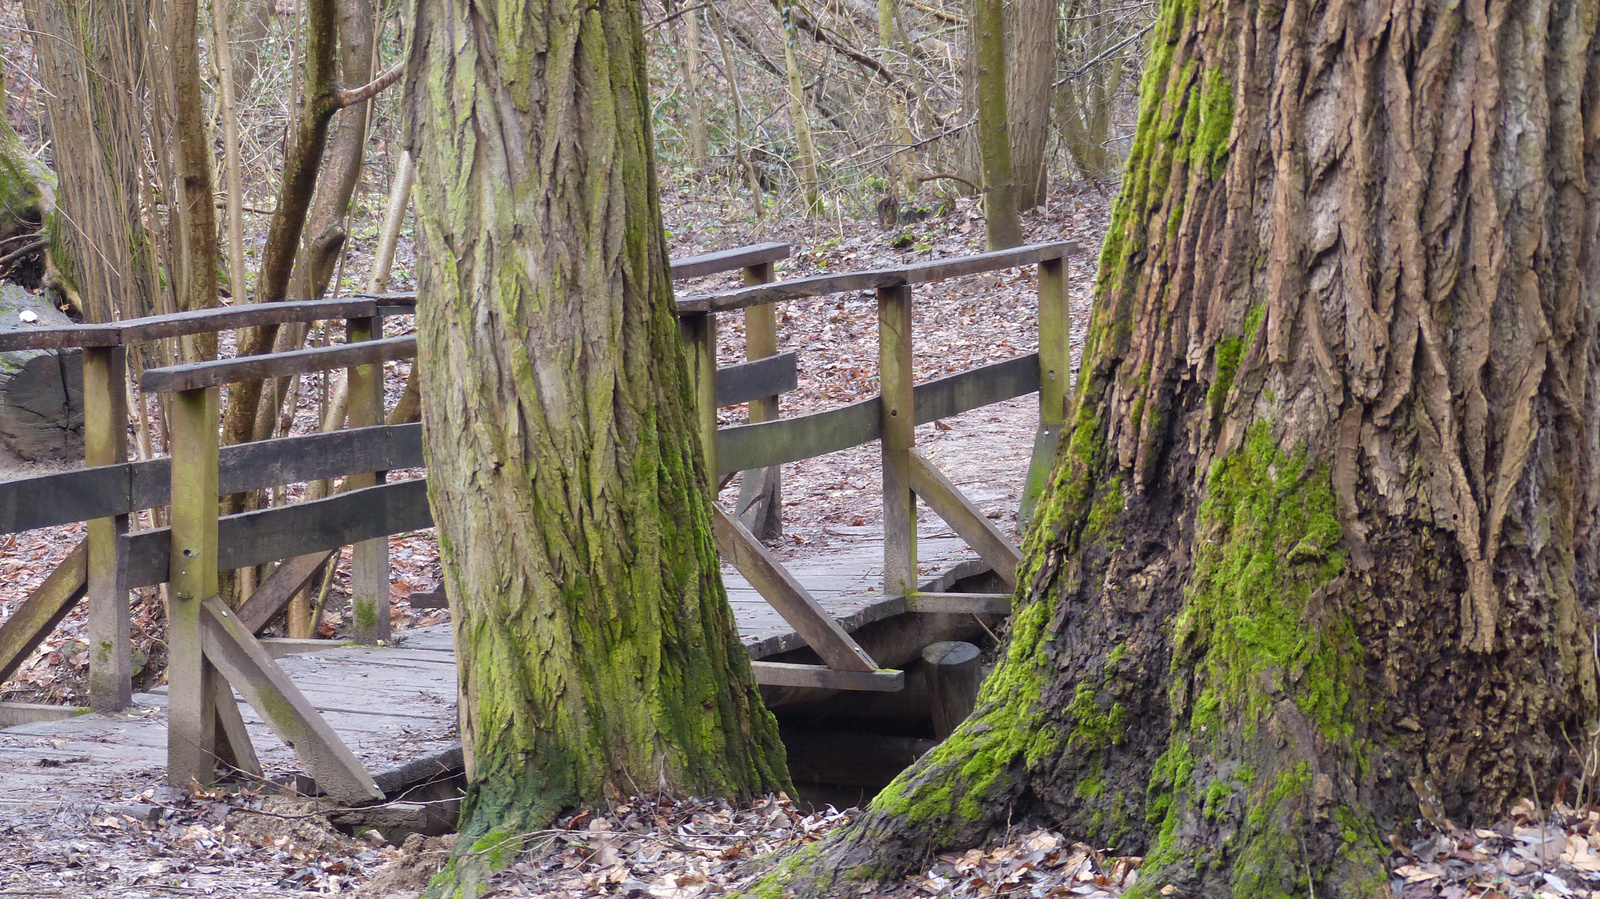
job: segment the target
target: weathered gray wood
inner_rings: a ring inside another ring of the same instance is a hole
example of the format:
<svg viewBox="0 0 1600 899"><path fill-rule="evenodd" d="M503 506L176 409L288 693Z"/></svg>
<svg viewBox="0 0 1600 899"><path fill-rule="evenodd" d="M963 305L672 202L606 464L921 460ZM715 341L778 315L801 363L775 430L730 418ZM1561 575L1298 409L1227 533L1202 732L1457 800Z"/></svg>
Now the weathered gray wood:
<svg viewBox="0 0 1600 899"><path fill-rule="evenodd" d="M337 550L331 550L299 556L285 560L250 595L235 613L253 635L258 632L286 607L295 594L305 587L320 568L329 561Z"/></svg>
<svg viewBox="0 0 1600 899"><path fill-rule="evenodd" d="M939 642L926 647L922 653L935 734L941 741L969 716L974 708L983 676L981 665L981 652L978 647L966 642Z"/></svg>
<svg viewBox="0 0 1600 899"><path fill-rule="evenodd" d="M717 443L717 420L716 413L718 390L716 319L713 314L680 315L679 324L695 396L697 429L705 458L707 471L716 471Z"/></svg>
<svg viewBox="0 0 1600 899"><path fill-rule="evenodd" d="M97 712L110 713L126 707L132 699L132 653L129 600L119 548L119 537L127 531L128 515L123 514L87 520L87 572L88 624L90 652L88 685L90 704ZM85 462L90 468L127 462L128 421L126 348L88 348L83 351L85 425Z"/></svg>
<svg viewBox="0 0 1600 899"><path fill-rule="evenodd" d="M769 242L754 245L671 260L671 274L674 280L690 279L772 263L790 257L791 244L775 242Z"/></svg>
<svg viewBox="0 0 1600 899"><path fill-rule="evenodd" d="M217 715L216 727L219 762L236 773L258 781L263 778L263 770L230 686L222 676L214 676L212 682L214 691L213 704Z"/></svg>
<svg viewBox="0 0 1600 899"><path fill-rule="evenodd" d="M423 466L420 423L390 426L353 427L349 429L252 443L223 448L220 461L220 483L223 494L375 471L389 471Z"/></svg>
<svg viewBox="0 0 1600 899"><path fill-rule="evenodd" d="M759 540L766 542L782 536L781 466L773 466L743 472L734 516ZM771 303L745 308L746 358L752 362L778 357L777 311ZM749 397L748 420L752 423L777 420L780 416L780 394L796 388L797 371L794 380L775 385L762 396ZM743 275L746 286L769 283L774 280L774 266L769 263L745 268Z"/></svg>
<svg viewBox="0 0 1600 899"><path fill-rule="evenodd" d="M946 260L935 260L899 268L909 286L950 278L1034 264L1047 260L1058 260L1074 254L1079 250L1076 242L1069 241L1033 245L989 252Z"/></svg>
<svg viewBox="0 0 1600 899"><path fill-rule="evenodd" d="M1038 297L1040 393L1040 423L1018 513L1019 526L1025 527L1043 495L1064 425L1071 387L1070 306L1067 290L1067 261L1063 259L1041 260L1038 273Z"/></svg>
<svg viewBox="0 0 1600 899"><path fill-rule="evenodd" d="M291 437L221 448L219 481L224 494L371 471L422 467L421 424L352 429ZM134 511L166 505L170 500L170 459L162 458L0 481L0 534L129 514Z"/></svg>
<svg viewBox="0 0 1600 899"><path fill-rule="evenodd" d="M1017 585L1017 570L1021 560L1020 550L935 467L914 447L908 454L910 485L915 494L965 540L1008 586L1014 589Z"/></svg>
<svg viewBox="0 0 1600 899"><path fill-rule="evenodd" d="M214 387L232 383L296 375L411 358L416 354L416 336L404 336L387 339L175 366L146 370L140 380L140 388L147 393L163 393Z"/></svg>
<svg viewBox="0 0 1600 899"><path fill-rule="evenodd" d="M419 479L386 484L328 498L226 517L220 521L221 544L220 565L227 570L335 549L359 541L432 527L432 520L427 501L425 481ZM129 588L151 586L166 581L162 560L171 539L169 529L151 529L125 537Z"/></svg>
<svg viewBox="0 0 1600 899"><path fill-rule="evenodd" d="M905 673L898 670L877 670L869 672L839 671L824 666L762 661L752 661L751 665L757 684L767 686L808 687L857 691L894 692L902 690L905 685Z"/></svg>
<svg viewBox="0 0 1600 899"><path fill-rule="evenodd" d="M258 641L270 656L275 660L283 659L287 656L322 651L328 649L333 643L326 639L317 639L258 637Z"/></svg>
<svg viewBox="0 0 1600 899"><path fill-rule="evenodd" d="M87 547L82 541L24 602L0 626L0 681L6 681L43 639L49 635L77 602L85 595L87 570Z"/></svg>
<svg viewBox="0 0 1600 899"><path fill-rule="evenodd" d="M115 324L87 324L70 326L11 331L0 331L0 352L8 352L32 350L55 350L88 347L105 347L121 345L120 328Z"/></svg>
<svg viewBox="0 0 1600 899"><path fill-rule="evenodd" d="M107 323L0 333L0 351L122 346L167 337L178 337L253 326L334 319L375 314L376 306L372 299L355 298L335 300L250 304L232 307L200 310Z"/></svg>
<svg viewBox="0 0 1600 899"><path fill-rule="evenodd" d="M773 398L780 394L794 391L798 384L797 358L795 353L790 352L718 368L716 406L723 407Z"/></svg>
<svg viewBox="0 0 1600 899"><path fill-rule="evenodd" d="M880 439L883 417L881 398L876 397L806 416L719 429L718 434L718 475L791 462L861 445ZM915 424L922 424L1018 396L1037 390L1037 356L1031 354L914 386Z"/></svg>
<svg viewBox="0 0 1600 899"><path fill-rule="evenodd" d="M391 636L391 610L388 541L386 536L352 544L351 572L352 640L367 645L389 642ZM383 365L370 363L351 367L346 371L350 426L359 428L383 425L384 415L383 390ZM382 338L381 320L373 318L352 318L348 324L347 338L351 344ZM361 489L383 483L386 469L351 475L345 482L346 489Z"/></svg>
<svg viewBox="0 0 1600 899"><path fill-rule="evenodd" d="M91 708L38 703L0 702L0 729L15 727L42 722L61 721L92 712Z"/></svg>
<svg viewBox="0 0 1600 899"><path fill-rule="evenodd" d="M786 300L808 298L840 293L868 290L905 284L905 277L899 270L882 270L818 276L791 280L727 291L683 297L677 301L677 311L680 316L710 312L726 312Z"/></svg>
<svg viewBox="0 0 1600 899"><path fill-rule="evenodd" d="M809 415L768 422L723 428L717 432L718 475L791 462L853 447L878 439L881 433L881 398L874 397L859 402Z"/></svg>
<svg viewBox="0 0 1600 899"><path fill-rule="evenodd" d="M295 753L310 774L330 797L343 802L381 801L385 796L360 762L295 685L218 597L205 600L200 623L205 655ZM177 697L176 687L171 693L173 703Z"/></svg>
<svg viewBox="0 0 1600 899"><path fill-rule="evenodd" d="M916 424L921 425L996 403L1033 393L1039 389L1039 364L1037 354L1028 354L966 371L917 385L914 390Z"/></svg>
<svg viewBox="0 0 1600 899"><path fill-rule="evenodd" d="M370 316L376 312L374 300L359 297L329 300L257 303L221 308L204 309L129 320L120 323L121 343L128 345L163 338L185 336L264 325Z"/></svg>
<svg viewBox="0 0 1600 899"><path fill-rule="evenodd" d="M0 482L0 533L11 533L63 524L128 514L131 509L129 499L132 465L118 465L22 478Z"/></svg>
<svg viewBox="0 0 1600 899"><path fill-rule="evenodd" d="M829 667L843 671L874 672L878 667L839 624L741 524L714 505L714 531L719 549L773 606Z"/></svg>
<svg viewBox="0 0 1600 899"><path fill-rule="evenodd" d="M993 614L1009 614L1012 608L1013 596L1008 594L946 593L921 592L905 597L910 611L927 614L953 613L982 615Z"/></svg>
<svg viewBox="0 0 1600 899"><path fill-rule="evenodd" d="M914 444L916 423L913 372L913 324L911 288L900 286L878 289L879 362L882 403L881 438L884 544L884 593L905 594L917 589L917 518L910 457Z"/></svg>
<svg viewBox="0 0 1600 899"><path fill-rule="evenodd" d="M168 781L182 789L193 781L206 786L214 781L217 758L216 672L205 659L201 643L201 602L216 593L218 580L218 482L219 390L210 388L180 392L169 404L173 470L178 473L172 490L171 523L165 556L171 584L168 606L168 682L171 694L168 725Z"/></svg>

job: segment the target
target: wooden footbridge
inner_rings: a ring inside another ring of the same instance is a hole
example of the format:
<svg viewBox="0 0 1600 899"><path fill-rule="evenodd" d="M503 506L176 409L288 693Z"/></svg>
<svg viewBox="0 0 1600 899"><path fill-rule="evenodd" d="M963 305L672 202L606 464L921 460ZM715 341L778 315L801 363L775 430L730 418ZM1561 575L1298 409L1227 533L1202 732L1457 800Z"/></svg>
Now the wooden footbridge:
<svg viewBox="0 0 1600 899"><path fill-rule="evenodd" d="M374 753L329 720L360 713L309 673L335 663L277 660L312 646L257 637L332 553L351 545L355 643L390 644L387 536L431 527L424 480L389 481L385 473L423 467L420 425L383 426L382 363L416 356L415 336L383 337L384 320L414 313L415 295L395 294L328 301L261 304L101 324L0 333L0 350L82 350L87 468L0 483L0 534L84 521L88 536L0 628L0 680L8 678L78 602L87 599L90 652L89 696L95 711L114 712L131 704L130 589L168 584L168 684L163 698L138 701L166 706L165 766L170 783L212 782L220 763L259 777L263 768L249 729L271 728L330 798L352 804L382 799L385 791L370 773ZM906 654L889 638L865 639L875 622L1006 614L1011 594L935 592L952 584L919 582L919 552L951 562L975 552L964 573L986 570L1013 589L1019 551L914 445L915 426L1037 391L1041 420L1024 491L1024 508L1040 492L1062 423L1070 373L1066 264L1076 245L1058 243L870 271L774 282L774 263L790 254L787 245L768 244L674 261L677 280L742 270L744 288L679 298L677 308L697 388L703 444L720 479L744 472L738 509L714 512L718 547L742 578L729 587L759 682L776 698L785 690L900 691ZM850 582L807 587L808 572L786 568L756 536L777 524L779 465L877 441L882 446L883 544L849 563L859 571ZM1038 266L1040 351L921 384L912 378L912 311L918 284L1024 266ZM788 419L778 417L778 397L797 385L796 354L779 352L773 303L871 291L878 311L880 393L849 405ZM128 346L247 327L343 320L347 342L331 347L150 369L137 378L140 392L167 396L170 456L128 462ZM219 390L226 384L341 369L348 372L350 428L231 447L218 447ZM384 664L412 670L436 699L451 664L446 635L392 650L345 648L337 665ZM219 518L218 496L326 478L345 478L337 496ZM218 571L273 564L278 566L237 609L218 599ZM715 361L719 315L744 314L748 363L718 369ZM918 541L917 498L947 523L954 536ZM62 718L64 711L0 704L0 724ZM130 532L130 514L166 507L168 527ZM716 408L748 403L750 424L718 429ZM158 761L152 739L124 735L137 749Z"/></svg>

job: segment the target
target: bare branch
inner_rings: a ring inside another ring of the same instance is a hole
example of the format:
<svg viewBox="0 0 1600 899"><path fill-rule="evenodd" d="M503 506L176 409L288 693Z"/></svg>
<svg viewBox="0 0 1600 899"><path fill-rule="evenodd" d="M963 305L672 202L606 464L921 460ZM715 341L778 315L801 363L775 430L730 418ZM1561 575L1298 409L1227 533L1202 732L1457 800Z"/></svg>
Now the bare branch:
<svg viewBox="0 0 1600 899"><path fill-rule="evenodd" d="M371 99L384 90L399 81L404 71L404 59L367 84L357 88L338 90L335 95L335 107L341 109Z"/></svg>

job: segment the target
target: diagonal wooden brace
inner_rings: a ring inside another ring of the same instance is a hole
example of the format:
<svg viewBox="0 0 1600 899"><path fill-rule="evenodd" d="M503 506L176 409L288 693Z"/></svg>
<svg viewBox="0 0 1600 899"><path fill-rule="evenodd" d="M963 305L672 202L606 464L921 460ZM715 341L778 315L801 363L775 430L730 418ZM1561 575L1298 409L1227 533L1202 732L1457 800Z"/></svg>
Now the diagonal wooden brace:
<svg viewBox="0 0 1600 899"><path fill-rule="evenodd" d="M967 542L1009 587L1015 589L1017 585L1017 571L1021 558L1020 550L1007 540L1003 533L916 449L910 449L911 485L913 492Z"/></svg>
<svg viewBox="0 0 1600 899"><path fill-rule="evenodd" d="M335 800L352 803L383 800L384 794L360 762L306 698L220 598L214 596L202 603L200 622L202 648L205 656L293 751L322 789Z"/></svg>
<svg viewBox="0 0 1600 899"><path fill-rule="evenodd" d="M247 629L253 634L259 631L287 606L295 594L308 584L317 571L332 558L339 549L294 557L283 561L243 603L236 613Z"/></svg>
<svg viewBox="0 0 1600 899"><path fill-rule="evenodd" d="M879 667L841 626L749 531L718 507L713 506L715 535L719 550L796 631L830 668L843 671L874 672Z"/></svg>
<svg viewBox="0 0 1600 899"><path fill-rule="evenodd" d="M87 556L86 543L80 542L67 557L8 619L0 627L0 682L8 679L28 656L55 628L87 591Z"/></svg>

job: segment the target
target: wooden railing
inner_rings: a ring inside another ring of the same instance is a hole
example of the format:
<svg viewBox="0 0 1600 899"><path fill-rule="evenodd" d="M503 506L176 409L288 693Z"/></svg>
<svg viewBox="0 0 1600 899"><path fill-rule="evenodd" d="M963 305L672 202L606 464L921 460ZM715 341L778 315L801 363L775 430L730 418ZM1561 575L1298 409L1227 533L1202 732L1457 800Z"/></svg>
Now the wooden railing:
<svg viewBox="0 0 1600 899"><path fill-rule="evenodd" d="M352 544L356 638L374 643L389 636L387 535L431 526L423 481L383 484L383 471L422 466L420 425L382 426L381 363L415 355L414 337L381 338L382 319L414 310L414 293L325 301L264 304L100 324L0 333L0 350L82 349L84 372L85 454L88 468L0 483L0 534L86 521L88 536L0 628L0 680L6 679L82 597L89 597L90 699L96 709L119 709L130 700L132 672L128 590L170 582L168 678L171 689L169 761L177 784L202 773L223 749L246 772L256 766L235 705L221 694L213 666L261 712L330 792L348 799L372 798L375 786L252 635L279 611L333 550ZM171 458L127 462L127 345L163 338L179 338L251 326L345 319L348 342L340 346L152 369L141 377L141 390L170 394ZM218 388L225 383L338 369L348 369L351 429L223 448L217 446ZM354 489L332 498L217 518L218 495L338 476ZM767 244L673 262L674 277L687 278L743 269L747 282L771 277L772 262L789 254L787 245ZM215 600L218 571L288 559L235 611ZM771 366L733 373L730 404L752 396L745 381L766 390L773 376ZM127 533L131 513L169 505L171 527Z"/></svg>
<svg viewBox="0 0 1600 899"><path fill-rule="evenodd" d="M907 610L1007 612L1010 595L985 594L918 596L916 499L920 497L1014 590L1020 551L914 447L915 426L1034 392L1040 393L1040 423L1024 492L1024 516L1041 494L1065 416L1071 371L1065 261L1078 250L1075 243L1061 242L878 270L798 279L682 298L678 306L701 398L717 395L716 316L725 312L768 310L779 301L803 301L838 293L874 290L877 302L880 394L849 405L799 417L717 429L715 404L700 403L700 426L712 470L719 474L775 468L781 464L879 441L883 466L884 594L905 599ZM1030 265L1038 266L1039 352L998 362L916 386L912 376L914 286L929 282ZM897 691L904 681L901 671L883 671L744 524L720 509L714 509L718 548L789 623L827 667L756 662L758 681L773 685Z"/></svg>
<svg viewBox="0 0 1600 899"><path fill-rule="evenodd" d="M388 622L386 536L431 526L424 481L384 483L383 472L423 465L419 425L381 426L381 363L415 354L415 338L382 338L382 319L414 309L415 295L396 294L326 302L269 304L116 323L0 335L0 349L84 349L87 469L0 483L0 533L88 520L88 538L0 630L0 679L6 678L81 596L89 595L91 704L111 709L127 702L131 671L127 594L133 588L170 582L171 771L179 783L198 775L225 748L248 771L252 757L233 703L223 699L214 665L293 746L326 790L348 799L370 798L376 788L253 637L339 546L357 546L355 616L362 640L384 639ZM1004 611L1010 597L995 595L918 597L915 502L918 495L1013 586L1018 550L914 448L914 426L1038 390L1042 423L1030 468L1027 496L1036 498L1063 422L1069 374L1065 264L1075 245L1059 243L882 270L772 283L774 262L788 255L788 246L770 244L674 262L678 279L742 269L746 288L681 298L678 310L696 386L702 442L718 475L744 471L743 516L715 510L718 546L818 655L824 666L755 662L758 680L767 684L899 690L904 675L878 666L751 532L776 524L778 465L879 439L884 467L885 593L920 611ZM911 316L915 284L1026 265L1039 266L1040 351L920 385L913 385ZM847 406L797 418L779 419L777 396L796 387L796 356L779 352L773 303L872 289L878 302L881 394ZM171 459L126 462L126 344L246 326L343 318L349 323L346 345L148 370L140 389L170 394ZM225 383L338 369L350 372L352 429L232 447L216 446L218 390ZM347 492L329 498L217 518L218 495L333 477L346 477ZM237 610L215 600L217 571L285 560ZM745 314L748 363L716 368L717 317L737 310ZM169 504L171 527L127 533L130 513ZM750 424L717 430L716 407L750 402Z"/></svg>

